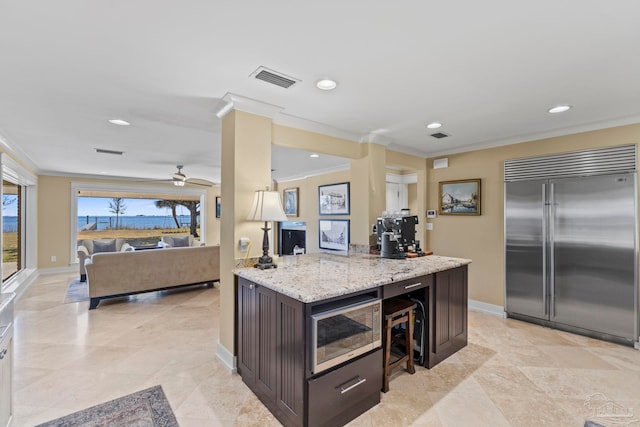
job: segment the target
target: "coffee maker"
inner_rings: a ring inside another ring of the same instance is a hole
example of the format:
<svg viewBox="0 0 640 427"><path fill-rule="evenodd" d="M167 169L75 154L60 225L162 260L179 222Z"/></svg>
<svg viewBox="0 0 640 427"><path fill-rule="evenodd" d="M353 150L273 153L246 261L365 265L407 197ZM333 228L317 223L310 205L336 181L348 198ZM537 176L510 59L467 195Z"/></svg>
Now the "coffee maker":
<svg viewBox="0 0 640 427"><path fill-rule="evenodd" d="M418 222L418 217L410 214L408 210L404 210L400 213L386 213L381 217L377 218L376 233L377 231L377 245L382 258L398 259L402 259L406 257L408 253L413 253L419 256L424 255L419 246L419 241L415 239L416 229Z"/></svg>

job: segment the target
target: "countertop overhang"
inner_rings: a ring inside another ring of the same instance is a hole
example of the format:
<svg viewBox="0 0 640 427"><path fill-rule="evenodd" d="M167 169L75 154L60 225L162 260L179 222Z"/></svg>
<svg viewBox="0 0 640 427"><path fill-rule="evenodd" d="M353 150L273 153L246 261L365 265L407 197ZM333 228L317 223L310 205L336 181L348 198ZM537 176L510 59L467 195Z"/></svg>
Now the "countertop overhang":
<svg viewBox="0 0 640 427"><path fill-rule="evenodd" d="M310 303L369 289L399 281L430 274L470 264L470 259L431 255L422 257L402 259L385 259L377 255L359 254L344 256L322 253L279 257L278 268L262 270L255 268L235 268L234 273L241 277L305 303Z"/></svg>

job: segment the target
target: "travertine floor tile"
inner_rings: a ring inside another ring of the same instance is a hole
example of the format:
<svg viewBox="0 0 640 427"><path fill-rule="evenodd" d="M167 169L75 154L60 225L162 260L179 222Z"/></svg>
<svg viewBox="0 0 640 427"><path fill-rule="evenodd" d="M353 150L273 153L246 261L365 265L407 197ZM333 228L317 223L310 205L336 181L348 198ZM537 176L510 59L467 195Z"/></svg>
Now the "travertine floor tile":
<svg viewBox="0 0 640 427"><path fill-rule="evenodd" d="M88 312L88 302L63 304L67 284L75 275L58 274L39 277L16 303L14 405L17 427L33 425L158 384L162 385L181 427L254 426L279 426L278 422L242 382L238 375L231 375L215 357L219 334L220 290L206 287L140 295L101 302L99 309ZM608 426L599 405L612 404L640 413L640 351L511 319L505 319L477 312L469 312L469 346L430 370L418 366L413 376L398 368L393 373L389 392L382 395L381 404L349 423L349 427L400 426L451 427L516 426L520 427L569 426L581 427L587 417Z"/></svg>

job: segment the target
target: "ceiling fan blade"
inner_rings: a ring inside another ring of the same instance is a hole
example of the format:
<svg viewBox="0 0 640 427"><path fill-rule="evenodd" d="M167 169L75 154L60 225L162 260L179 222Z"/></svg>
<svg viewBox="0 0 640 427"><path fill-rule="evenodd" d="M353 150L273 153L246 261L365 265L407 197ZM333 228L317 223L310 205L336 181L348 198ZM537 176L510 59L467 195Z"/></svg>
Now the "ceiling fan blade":
<svg viewBox="0 0 640 427"><path fill-rule="evenodd" d="M214 185L214 183L210 181L204 179L194 178L190 178L185 181L188 184L192 184L197 185L210 187Z"/></svg>

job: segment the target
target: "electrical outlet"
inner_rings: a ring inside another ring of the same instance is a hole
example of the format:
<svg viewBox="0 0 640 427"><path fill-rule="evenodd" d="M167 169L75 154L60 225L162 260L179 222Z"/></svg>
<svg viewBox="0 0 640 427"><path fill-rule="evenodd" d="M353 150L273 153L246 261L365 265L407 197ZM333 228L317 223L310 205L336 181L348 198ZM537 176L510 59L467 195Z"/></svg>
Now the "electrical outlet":
<svg viewBox="0 0 640 427"><path fill-rule="evenodd" d="M57 257L54 255L51 256L51 261L52 263L57 262Z"/></svg>
<svg viewBox="0 0 640 427"><path fill-rule="evenodd" d="M426 230L433 230L433 223L426 223Z"/></svg>

